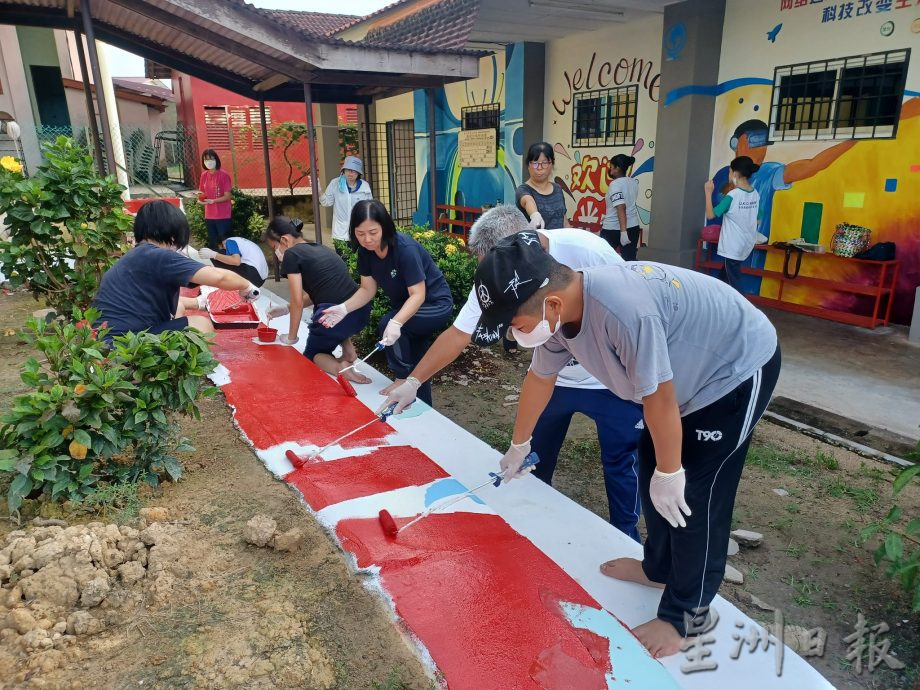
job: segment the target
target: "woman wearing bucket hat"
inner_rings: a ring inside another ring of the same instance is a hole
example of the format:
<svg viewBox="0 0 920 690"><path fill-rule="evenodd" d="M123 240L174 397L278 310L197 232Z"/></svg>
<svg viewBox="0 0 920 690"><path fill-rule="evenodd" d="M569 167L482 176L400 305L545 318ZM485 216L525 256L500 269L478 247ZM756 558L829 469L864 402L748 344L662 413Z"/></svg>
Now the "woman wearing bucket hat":
<svg viewBox="0 0 920 690"><path fill-rule="evenodd" d="M363 178L363 162L356 156L347 156L343 163L340 176L329 183L325 192L320 199L321 205L333 207L332 237L335 250L341 255L344 248L348 246L349 240L349 223L352 209L358 201L373 199L373 194L370 186Z"/></svg>

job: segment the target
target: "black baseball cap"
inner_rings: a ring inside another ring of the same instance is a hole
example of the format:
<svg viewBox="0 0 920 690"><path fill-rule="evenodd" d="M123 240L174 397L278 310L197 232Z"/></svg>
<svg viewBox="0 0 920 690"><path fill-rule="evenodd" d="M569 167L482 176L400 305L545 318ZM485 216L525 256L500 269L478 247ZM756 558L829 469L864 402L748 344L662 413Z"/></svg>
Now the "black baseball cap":
<svg viewBox="0 0 920 690"><path fill-rule="evenodd" d="M490 345L501 339L521 305L541 288L547 285L554 261L543 248L536 232L526 231L514 234L504 239L488 252L477 268L473 286L482 314L472 337L473 342L479 345Z"/></svg>

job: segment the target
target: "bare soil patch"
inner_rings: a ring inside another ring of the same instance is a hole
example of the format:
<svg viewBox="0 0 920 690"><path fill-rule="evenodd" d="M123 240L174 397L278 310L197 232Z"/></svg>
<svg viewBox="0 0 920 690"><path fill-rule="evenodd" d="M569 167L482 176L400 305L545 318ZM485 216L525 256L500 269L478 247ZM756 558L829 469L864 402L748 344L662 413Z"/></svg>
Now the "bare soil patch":
<svg viewBox="0 0 920 690"><path fill-rule="evenodd" d="M363 587L336 546L307 512L297 496L269 474L240 437L222 396L202 401L202 421L183 420L182 428L197 450L184 457L186 472L182 482L140 492L141 506L166 507L171 533L168 550L161 555L163 580L160 587L136 589L136 595L90 612L111 620L100 633L77 636L64 652L46 660L47 651L26 654L13 636L0 640L0 688L258 688L295 687L322 690L430 690L435 685L400 633L382 602ZM290 553L246 545L243 535L246 523L257 513L275 518L281 532L297 526L304 534L303 547ZM30 353L14 336L0 337L0 387L7 402L22 389L18 367ZM22 293L0 298L0 329L19 328L37 304ZM121 505L101 516L42 509L46 516L63 518L70 524L102 519L140 526ZM0 541L19 526L4 518L0 522ZM40 508L29 504L22 515L27 522ZM5 503L0 499L0 515L6 516Z"/></svg>

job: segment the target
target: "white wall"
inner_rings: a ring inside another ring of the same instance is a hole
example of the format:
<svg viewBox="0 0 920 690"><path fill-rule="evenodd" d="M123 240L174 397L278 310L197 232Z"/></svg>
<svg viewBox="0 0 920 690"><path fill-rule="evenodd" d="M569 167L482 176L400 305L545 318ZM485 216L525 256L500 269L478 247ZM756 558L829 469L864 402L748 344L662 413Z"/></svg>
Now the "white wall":
<svg viewBox="0 0 920 690"><path fill-rule="evenodd" d="M22 143L28 168L33 171L40 162L40 151L35 131L35 120L32 109L28 84L26 80L16 27L7 25L0 25L0 80L2 80L3 92L0 96L0 109L11 114L22 127Z"/></svg>

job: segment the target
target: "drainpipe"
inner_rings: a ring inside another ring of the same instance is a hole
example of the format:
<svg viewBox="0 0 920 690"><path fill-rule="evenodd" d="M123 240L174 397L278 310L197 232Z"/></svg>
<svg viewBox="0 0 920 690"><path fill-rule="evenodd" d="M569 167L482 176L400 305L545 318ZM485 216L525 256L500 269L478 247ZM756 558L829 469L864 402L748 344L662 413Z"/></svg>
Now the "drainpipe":
<svg viewBox="0 0 920 690"><path fill-rule="evenodd" d="M431 220L431 230L437 230L437 182L436 165L437 161L436 142L435 105L435 90L431 88L426 89L427 103L427 117L429 129L429 197Z"/></svg>

